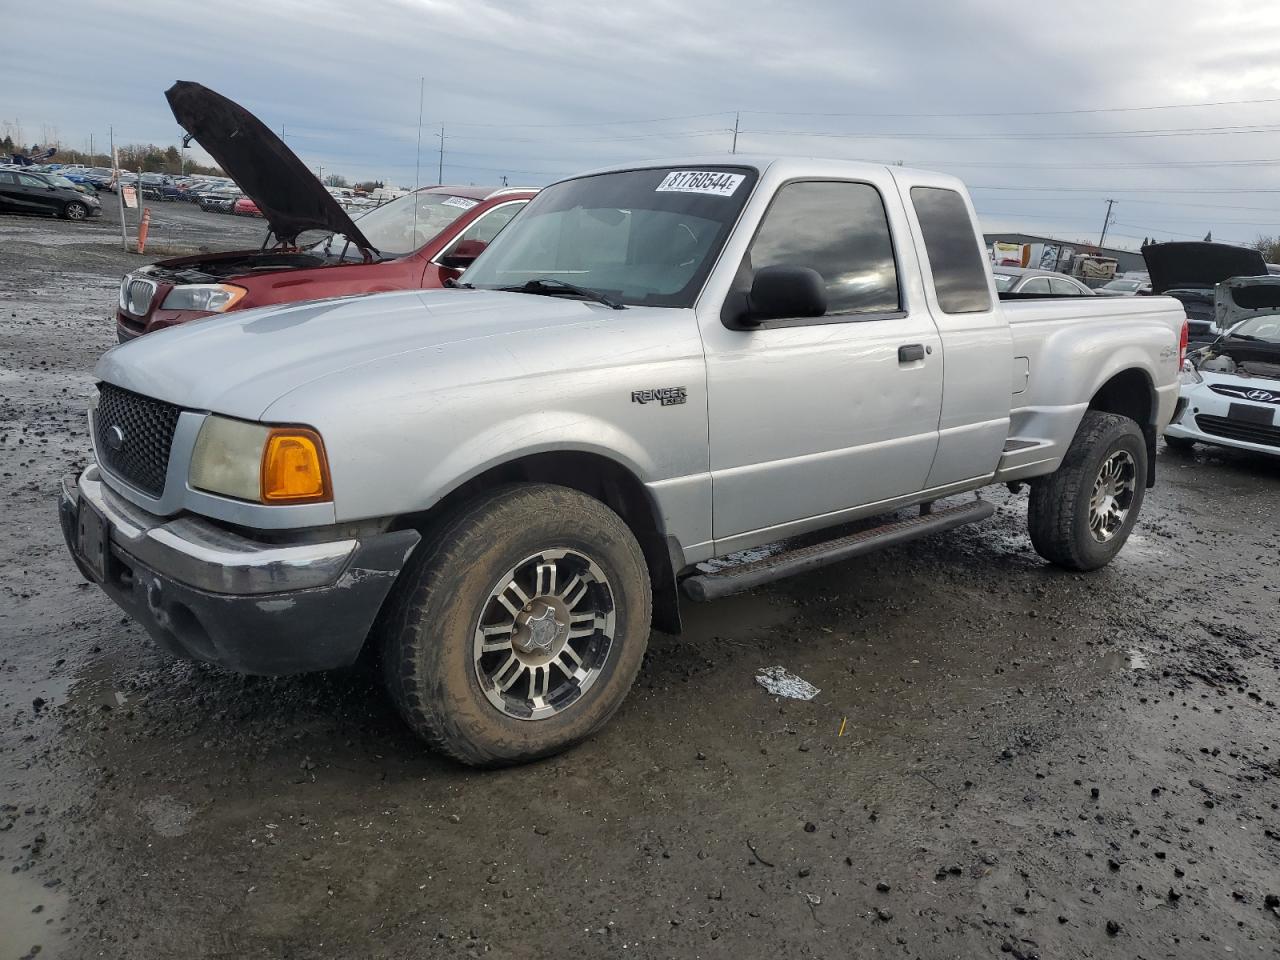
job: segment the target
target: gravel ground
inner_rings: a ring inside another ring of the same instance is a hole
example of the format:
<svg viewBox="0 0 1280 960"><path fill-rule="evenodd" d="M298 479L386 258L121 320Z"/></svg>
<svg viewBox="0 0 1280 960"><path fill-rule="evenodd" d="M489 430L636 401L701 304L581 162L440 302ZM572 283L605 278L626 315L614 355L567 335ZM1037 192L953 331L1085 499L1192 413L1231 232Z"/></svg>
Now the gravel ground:
<svg viewBox="0 0 1280 960"><path fill-rule="evenodd" d="M94 359L113 342L112 308L120 272L144 260L112 246L112 226L3 218L0 226L0 554L6 573L0 592L0 958L41 957L532 957L1169 957L1280 956L1280 616L1275 497L1280 461L1219 451L1159 455L1160 478L1132 540L1110 568L1083 576L1043 565L1025 539L1025 498L996 489L992 521L714 604L686 607L686 636L654 634L637 688L610 727L574 752L521 769L477 774L427 753L404 731L371 677L360 670L282 679L247 678L166 658L97 591L80 581L62 547L54 503L58 479L87 461L84 409ZM173 245L257 245L263 226L163 204ZM779 663L822 689L812 702L777 701L753 682L757 669Z"/></svg>

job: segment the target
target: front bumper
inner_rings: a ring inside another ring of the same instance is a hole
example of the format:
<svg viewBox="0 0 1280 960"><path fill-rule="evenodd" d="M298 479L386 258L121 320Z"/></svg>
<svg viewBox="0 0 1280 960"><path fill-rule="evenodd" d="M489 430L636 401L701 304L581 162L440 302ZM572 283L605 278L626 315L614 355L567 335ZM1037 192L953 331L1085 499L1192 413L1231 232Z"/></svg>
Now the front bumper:
<svg viewBox="0 0 1280 960"><path fill-rule="evenodd" d="M93 466L77 478L64 478L60 500L60 518L66 544L80 572L146 628L161 647L180 657L214 663L242 673L276 675L338 668L354 662L386 597L420 537L413 529L343 539L282 545L250 539L193 516L166 519L145 512L112 493ZM86 524L104 520L101 577L82 549L81 513L87 503Z"/></svg>
<svg viewBox="0 0 1280 960"><path fill-rule="evenodd" d="M137 317L117 307L116 314L117 337L119 342L123 343L145 334L218 314L202 311L167 310L157 306L144 317Z"/></svg>
<svg viewBox="0 0 1280 960"><path fill-rule="evenodd" d="M1251 402L1246 398L1228 396L1214 392L1209 381L1182 387L1179 413L1165 430L1166 436L1280 457L1280 408L1273 404ZM1257 420L1242 420L1233 416L1233 407L1256 410L1259 418L1271 417L1270 426ZM1235 383L1218 378L1213 383Z"/></svg>

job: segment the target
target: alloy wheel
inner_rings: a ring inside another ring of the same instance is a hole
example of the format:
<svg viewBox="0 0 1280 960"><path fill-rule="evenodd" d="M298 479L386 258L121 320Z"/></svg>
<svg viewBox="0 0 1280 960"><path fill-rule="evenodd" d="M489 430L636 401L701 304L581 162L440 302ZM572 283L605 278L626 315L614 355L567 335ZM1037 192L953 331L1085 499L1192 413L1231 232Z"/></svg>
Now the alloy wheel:
<svg viewBox="0 0 1280 960"><path fill-rule="evenodd" d="M581 552L568 549L550 549L525 558L496 580L482 609L473 637L473 661L477 679L489 702L511 718L537 721L557 715L574 703L601 678L615 640L615 605L612 587L599 565Z"/></svg>
<svg viewBox="0 0 1280 960"><path fill-rule="evenodd" d="M1094 540L1100 543L1107 543L1123 528L1133 502L1137 481L1135 460L1128 451L1118 450L1110 455L1102 464L1095 480L1089 504L1089 527Z"/></svg>

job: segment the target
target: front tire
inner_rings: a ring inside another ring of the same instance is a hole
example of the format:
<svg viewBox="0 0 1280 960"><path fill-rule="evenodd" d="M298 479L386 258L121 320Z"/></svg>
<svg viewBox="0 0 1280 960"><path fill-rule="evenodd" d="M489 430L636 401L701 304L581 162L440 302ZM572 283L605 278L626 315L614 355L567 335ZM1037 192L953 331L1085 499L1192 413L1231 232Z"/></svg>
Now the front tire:
<svg viewBox="0 0 1280 960"><path fill-rule="evenodd" d="M88 208L83 204L76 201L71 201L64 206L63 215L67 220L74 221L82 221L87 218Z"/></svg>
<svg viewBox="0 0 1280 960"><path fill-rule="evenodd" d="M585 739L601 728L621 705L641 665L647 643L652 605L649 575L641 549L623 520L598 500L566 487L525 483L492 491L461 508L421 547L403 574L380 627L384 681L402 717L426 742L459 761L474 766L503 766L554 754Z"/></svg>
<svg viewBox="0 0 1280 960"><path fill-rule="evenodd" d="M1146 440L1138 424L1125 416L1087 410L1058 471L1033 483L1028 509L1028 527L1033 546L1044 559L1070 570L1087 571L1103 567L1117 554L1126 541L1138 517L1145 493L1148 466Z"/></svg>
<svg viewBox="0 0 1280 960"><path fill-rule="evenodd" d="M1173 450L1184 453L1191 451L1195 445L1195 441L1190 439L1174 436L1170 436L1166 434L1163 439L1166 445Z"/></svg>

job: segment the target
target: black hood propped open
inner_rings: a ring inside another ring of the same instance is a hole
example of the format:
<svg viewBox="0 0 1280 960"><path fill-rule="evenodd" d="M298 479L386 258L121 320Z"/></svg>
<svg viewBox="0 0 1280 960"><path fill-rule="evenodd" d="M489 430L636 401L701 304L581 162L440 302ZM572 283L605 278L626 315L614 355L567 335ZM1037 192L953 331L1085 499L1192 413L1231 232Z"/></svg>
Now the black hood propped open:
<svg viewBox="0 0 1280 960"><path fill-rule="evenodd" d="M1268 273L1265 260L1257 250L1220 243L1206 242L1169 242L1143 246L1142 251L1149 273L1153 294L1160 294L1169 289L1202 288L1212 291L1218 283L1236 276L1264 276Z"/></svg>
<svg viewBox="0 0 1280 960"><path fill-rule="evenodd" d="M313 229L340 234L365 251L374 249L353 221L315 176L278 136L243 107L200 84L178 80L165 94L177 121L257 205L279 242L294 245L300 232Z"/></svg>

